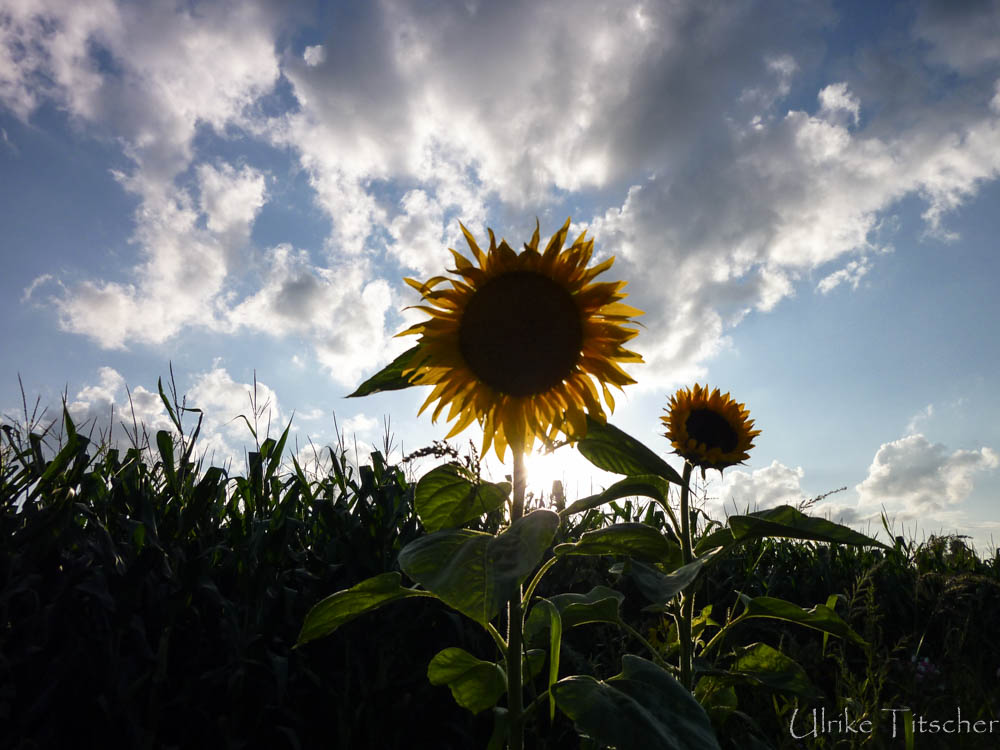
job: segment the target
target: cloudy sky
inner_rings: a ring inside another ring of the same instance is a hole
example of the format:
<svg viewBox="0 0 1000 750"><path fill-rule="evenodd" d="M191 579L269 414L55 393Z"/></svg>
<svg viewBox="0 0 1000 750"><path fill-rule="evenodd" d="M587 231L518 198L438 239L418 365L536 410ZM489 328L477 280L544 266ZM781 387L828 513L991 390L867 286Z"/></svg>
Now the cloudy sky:
<svg viewBox="0 0 1000 750"><path fill-rule="evenodd" d="M959 531L984 548L1000 540L1000 347L996 333L1000 271L1000 2L640 1L282 3L5 0L0 4L0 287L5 323L0 330L0 407L9 422L22 410L18 381L57 411L64 390L74 416L102 427L133 409L152 429L167 425L155 388L171 363L188 404L206 411L204 448L242 456L253 376L275 432L291 418L299 447L333 441L336 423L363 446L379 441L385 416L407 452L444 436L448 426L415 417L424 388L348 401L343 396L413 342L392 337L413 317L402 308L418 301L403 276L428 277L449 265L448 246L463 250L458 221L484 239L488 225L518 248L539 221L546 237L569 217L596 239L596 257L617 257L611 276L629 280L630 303L646 311L634 347L645 356L611 421L665 453L658 416L674 389L701 381L745 401L762 432L748 462L706 488L713 511L772 506L839 489L817 509L865 528L884 508L909 535ZM570 456L535 468L535 478L565 477L569 496L589 493L591 479Z"/></svg>

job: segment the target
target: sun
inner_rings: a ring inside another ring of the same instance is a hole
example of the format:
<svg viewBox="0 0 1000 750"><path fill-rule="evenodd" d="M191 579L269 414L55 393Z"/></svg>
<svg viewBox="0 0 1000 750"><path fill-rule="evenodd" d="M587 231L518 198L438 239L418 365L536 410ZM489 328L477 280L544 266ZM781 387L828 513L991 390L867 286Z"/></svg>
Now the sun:
<svg viewBox="0 0 1000 750"><path fill-rule="evenodd" d="M527 480L526 490L536 497L544 497L549 499L553 493L553 483L557 481L561 483L565 494L568 485L575 474L571 459L572 452L564 450L549 451L535 450L525 456L525 472Z"/></svg>
<svg viewBox="0 0 1000 750"><path fill-rule="evenodd" d="M536 498L541 498L544 506L553 507L559 503L553 492L553 483L557 481L562 485L563 501L566 506L581 498L598 493L620 480L621 476L599 469L571 446L563 446L553 451L548 451L540 447L525 456L526 491Z"/></svg>

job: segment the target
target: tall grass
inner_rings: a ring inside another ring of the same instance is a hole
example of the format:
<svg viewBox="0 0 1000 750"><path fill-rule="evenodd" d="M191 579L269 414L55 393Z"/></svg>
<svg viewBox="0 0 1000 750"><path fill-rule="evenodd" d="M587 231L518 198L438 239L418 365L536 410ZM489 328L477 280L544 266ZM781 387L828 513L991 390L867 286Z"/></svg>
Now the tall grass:
<svg viewBox="0 0 1000 750"><path fill-rule="evenodd" d="M307 471L295 458L283 463L289 431L259 441L256 419L246 421L254 440L244 475L194 459L200 423L186 431L181 417L196 412L160 389L175 429L148 436L134 423L130 447L120 449L81 433L65 410L60 424L47 429L26 406L24 423L3 425L0 451L0 748L107 746L145 748L485 747L491 722L457 708L445 688L429 688L424 674L430 657L447 644L485 653L494 645L435 602L412 600L393 617L362 618L327 639L292 649L307 611L318 599L366 578L395 569L398 551L422 532L413 510L414 485L403 462L389 463L391 437L360 466L351 463L343 443L323 451L324 474ZM706 639L734 608L737 594L778 596L807 607L826 599L869 644L863 649L792 626L747 622L748 638L772 644L804 666L817 694L808 702L776 692L740 688L740 711L717 726L724 747L746 746L745 734L753 729L772 747L854 747L860 740L833 735L794 741L787 730L792 711L819 707L885 722L884 708L910 707L916 715L950 717L958 705L969 719L997 719L1000 706L1000 556L980 558L959 537L933 537L920 544L897 537L891 551L766 539L755 541L716 565L699 585L699 636ZM544 583L554 591L586 591L599 583L614 583L627 594L623 614L653 648L676 648L672 621L641 611L641 599L604 559L581 557L561 561ZM597 627L568 632L562 658L576 674L608 674L634 644L614 628ZM666 525L656 509L625 500L574 517L555 542L622 520ZM572 747L576 741L570 726L538 721L531 729L528 747ZM916 747L977 747L978 737L947 738L918 736ZM426 457L458 456L452 447L439 444L419 453ZM501 520L483 517L484 531Z"/></svg>

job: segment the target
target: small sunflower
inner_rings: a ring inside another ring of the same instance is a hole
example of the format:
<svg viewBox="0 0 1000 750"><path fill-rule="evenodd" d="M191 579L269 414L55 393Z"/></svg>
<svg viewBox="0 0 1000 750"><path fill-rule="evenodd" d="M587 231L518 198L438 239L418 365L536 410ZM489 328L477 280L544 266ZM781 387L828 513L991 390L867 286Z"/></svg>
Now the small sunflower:
<svg viewBox="0 0 1000 750"><path fill-rule="evenodd" d="M550 439L560 431L581 437L586 431L586 413L603 420L605 416L595 383L599 384L610 411L615 405L608 384L618 388L635 382L617 363L643 361L639 355L622 347L638 333L625 325L642 312L622 303L624 282L593 282L594 278L612 266L614 257L588 269L594 243L583 234L563 250L570 224L569 218L540 254L538 227L520 255L502 240L498 247L491 229L489 249L484 253L466 228L460 226L476 263L453 250L456 278L435 276L425 282L404 279L421 294L427 305L417 307L431 317L398 335L420 335L415 367L404 372L413 385L434 385L420 412L437 400L433 420L449 405L447 421L457 420L448 437L456 435L476 420L484 429L483 454L493 445L502 461L507 444L522 452L530 450L535 438ZM436 288L446 281L451 288Z"/></svg>
<svg viewBox="0 0 1000 750"><path fill-rule="evenodd" d="M748 451L753 447L753 438L760 434L760 430L753 430L754 420L749 419L749 412L742 403L735 402L728 393L722 395L717 387L710 395L708 387L703 388L697 383L692 390L680 389L670 400L666 416L661 417L667 428L666 436L677 453L695 466L701 467L703 475L706 469L716 469L721 472L724 468L738 464L749 457Z"/></svg>

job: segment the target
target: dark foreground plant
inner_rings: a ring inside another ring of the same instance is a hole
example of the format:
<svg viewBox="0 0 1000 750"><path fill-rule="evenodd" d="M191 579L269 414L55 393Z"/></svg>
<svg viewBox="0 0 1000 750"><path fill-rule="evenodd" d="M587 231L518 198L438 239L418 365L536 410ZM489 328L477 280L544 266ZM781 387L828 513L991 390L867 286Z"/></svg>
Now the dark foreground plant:
<svg viewBox="0 0 1000 750"><path fill-rule="evenodd" d="M615 403L607 385L619 387L635 382L617 363L643 360L623 346L637 334L630 320L641 312L622 303L624 282L594 282L615 259L588 268L594 245L582 235L565 250L569 219L540 253L538 227L520 254L490 232L490 248L484 253L463 225L462 230L476 263L453 250L453 279L438 275L425 282L405 281L420 292L428 318L401 333L419 335L420 342L358 388L354 396L421 385L435 386L420 411L436 401L435 418L447 407L453 435L477 421L483 430L483 451L492 445L501 461L509 444L513 454L512 484L480 483L454 463L436 468L417 483L416 512L428 533L400 551L399 567L417 585L406 588L397 572L374 577L330 596L309 612L298 641L303 644L330 633L367 611L406 598L436 598L479 625L495 644L494 658L486 661L457 646L440 651L428 665L431 684L448 685L457 702L474 713L493 710L495 728L488 747L522 750L527 720L544 711L552 723L557 707L572 720L582 738L620 748L719 748L706 709L734 710L733 680L775 681L773 675L794 673L796 688L805 690L799 666L765 643L736 651L732 670L699 675L695 700L694 652L700 645L702 658L731 643L730 631L745 620L761 617L788 620L837 636L862 641L825 603L809 610L770 597L742 598L743 610L702 645L694 631L693 592L686 592L713 559L752 538L771 535L855 544L877 543L844 527L784 508L740 518L695 547L688 504L692 467L722 469L745 458L756 434L744 406L709 390L680 391L671 403L668 436L686 461L683 477L644 445L607 424L597 387L611 410ZM680 655L676 669L620 617L621 593L608 588L536 598L539 583L562 556L624 556L622 566L656 610L674 616ZM608 490L556 513L542 508L524 516L524 455L537 439L550 444L563 433L595 466L629 476ZM616 624L645 646L652 661L631 653L622 656L622 673L603 681L586 674L559 678L563 630L595 622ZM651 497L672 520L667 534L649 524L624 524L589 532L549 550L564 517L628 496ZM497 534L481 533L466 526L506 506L506 526ZM680 522L667 499L671 482L680 488ZM544 670L543 690L536 689L535 677ZM525 688L538 696L525 706ZM713 624L705 615L701 631Z"/></svg>
<svg viewBox="0 0 1000 750"><path fill-rule="evenodd" d="M91 441L64 412L61 444L39 424L5 424L0 439L0 748L126 747L130 748L247 747L289 748L394 747L423 742L422 730L406 725L413 714L442 717L434 726L434 741L453 748L481 744L489 730L453 712L446 697L422 688L425 659L459 633L440 609L417 607L418 618L344 629L349 641L291 650L308 608L329 590L393 569L399 550L418 535L412 489L401 468L386 463L387 450L372 452L369 465L352 468L343 449L329 450L327 475L309 475L293 458L288 469L278 468L289 431L253 446L245 477L191 461L196 431L182 431L179 418L187 410L160 390L177 432L162 431L124 451Z"/></svg>

